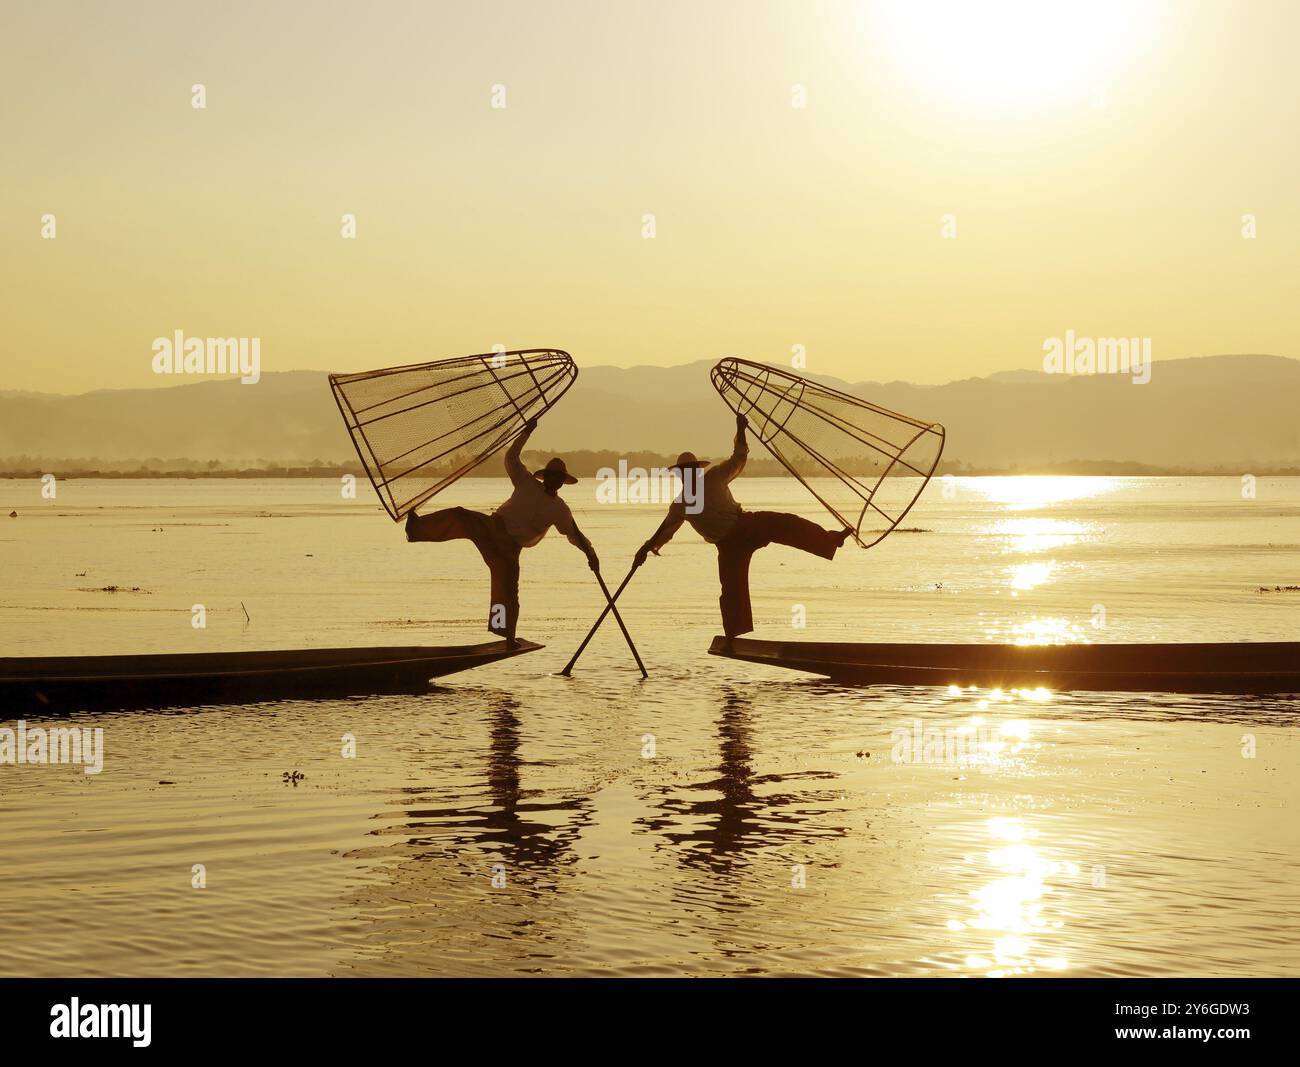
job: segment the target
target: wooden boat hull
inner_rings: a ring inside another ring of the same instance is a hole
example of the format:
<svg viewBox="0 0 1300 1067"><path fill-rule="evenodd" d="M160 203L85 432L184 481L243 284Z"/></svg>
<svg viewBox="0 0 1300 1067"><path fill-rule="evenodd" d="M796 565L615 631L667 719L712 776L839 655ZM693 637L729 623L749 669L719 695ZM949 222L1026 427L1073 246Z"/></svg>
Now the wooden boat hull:
<svg viewBox="0 0 1300 1067"><path fill-rule="evenodd" d="M1058 690L1201 693L1300 693L1300 642L1187 643L1127 645L884 644L777 641L737 638L729 644L719 635L708 650L714 655L820 675L841 683L857 685L975 686L983 688L1043 688Z"/></svg>
<svg viewBox="0 0 1300 1067"><path fill-rule="evenodd" d="M185 706L243 703L274 699L315 698L390 692L412 692L424 688L429 680L541 649L542 645L520 639L513 650L502 640L473 645L345 648L111 656L0 658L0 719L27 713L119 708Z"/></svg>

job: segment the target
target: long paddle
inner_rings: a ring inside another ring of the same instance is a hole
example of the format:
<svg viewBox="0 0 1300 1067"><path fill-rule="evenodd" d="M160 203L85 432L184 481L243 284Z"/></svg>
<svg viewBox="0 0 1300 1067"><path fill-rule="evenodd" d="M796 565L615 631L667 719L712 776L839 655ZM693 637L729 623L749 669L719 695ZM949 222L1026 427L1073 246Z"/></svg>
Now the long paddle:
<svg viewBox="0 0 1300 1067"><path fill-rule="evenodd" d="M615 618L631 651L643 678L648 678L648 674L629 632L618 611L602 576L598 570L594 573L607 602L607 609L613 612Z"/></svg>
<svg viewBox="0 0 1300 1067"><path fill-rule="evenodd" d="M602 577L597 571L597 579L607 600L606 606L568 663L560 673L565 676L569 676L575 664L609 613L613 612L641 671L643 677L649 677L633 642L615 606L616 601L630 581L638 566L635 562L612 597Z"/></svg>

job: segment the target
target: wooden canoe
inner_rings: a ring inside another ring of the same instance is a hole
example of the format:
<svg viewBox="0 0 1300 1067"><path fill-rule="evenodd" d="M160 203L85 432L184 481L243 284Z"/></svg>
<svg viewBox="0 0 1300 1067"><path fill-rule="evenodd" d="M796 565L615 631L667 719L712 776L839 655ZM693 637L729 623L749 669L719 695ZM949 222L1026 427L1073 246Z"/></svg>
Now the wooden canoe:
<svg viewBox="0 0 1300 1067"><path fill-rule="evenodd" d="M708 652L714 655L816 674L847 684L868 685L976 686L983 688L1044 688L1055 690L1172 692L1181 693L1300 693L1300 642L1221 643L1028 645L982 644L889 644L777 641L737 638L727 644L725 637L716 636Z"/></svg>
<svg viewBox="0 0 1300 1067"><path fill-rule="evenodd" d="M420 690L428 680L541 649L542 645L520 639L513 649L503 640L473 645L339 648L171 654L14 658L0 659L0 720L35 711L66 711L115 708L243 703L269 699L308 698Z"/></svg>

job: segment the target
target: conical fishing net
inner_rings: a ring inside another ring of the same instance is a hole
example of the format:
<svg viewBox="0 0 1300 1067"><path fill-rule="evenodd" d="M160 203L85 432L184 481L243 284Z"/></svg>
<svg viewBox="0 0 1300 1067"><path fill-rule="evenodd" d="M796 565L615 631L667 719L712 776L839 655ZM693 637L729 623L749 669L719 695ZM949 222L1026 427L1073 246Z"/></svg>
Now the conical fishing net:
<svg viewBox="0 0 1300 1067"><path fill-rule="evenodd" d="M386 510L395 521L457 480L517 438L528 419L539 417L559 399L577 377L577 367L566 351L538 349L476 355L360 373L329 376L331 387L358 454Z"/></svg>
<svg viewBox="0 0 1300 1067"><path fill-rule="evenodd" d="M717 363L711 373L713 384L731 410L748 418L751 431L783 467L799 480L843 526L852 530L855 540L864 548L876 543L896 527L923 491L938 464L944 445L944 427L906 416L785 371L749 361L729 358Z"/></svg>

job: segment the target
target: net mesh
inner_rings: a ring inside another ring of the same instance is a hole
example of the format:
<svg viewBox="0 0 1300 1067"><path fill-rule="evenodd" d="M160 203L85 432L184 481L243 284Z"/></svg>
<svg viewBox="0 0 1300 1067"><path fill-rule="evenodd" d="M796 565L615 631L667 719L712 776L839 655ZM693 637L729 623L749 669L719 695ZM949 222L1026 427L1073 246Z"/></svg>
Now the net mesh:
<svg viewBox="0 0 1300 1067"><path fill-rule="evenodd" d="M363 465L386 510L396 521L513 441L529 418L538 418L558 400L578 376L572 357L560 350L539 349L484 354L354 374L330 376L331 388Z"/></svg>
<svg viewBox="0 0 1300 1067"><path fill-rule="evenodd" d="M749 419L750 430L776 459L793 475L852 533L862 548L877 543L900 523L925 487L938 464L944 445L944 427L920 421L776 368L740 359L723 359L711 371L713 384L728 407Z"/></svg>

